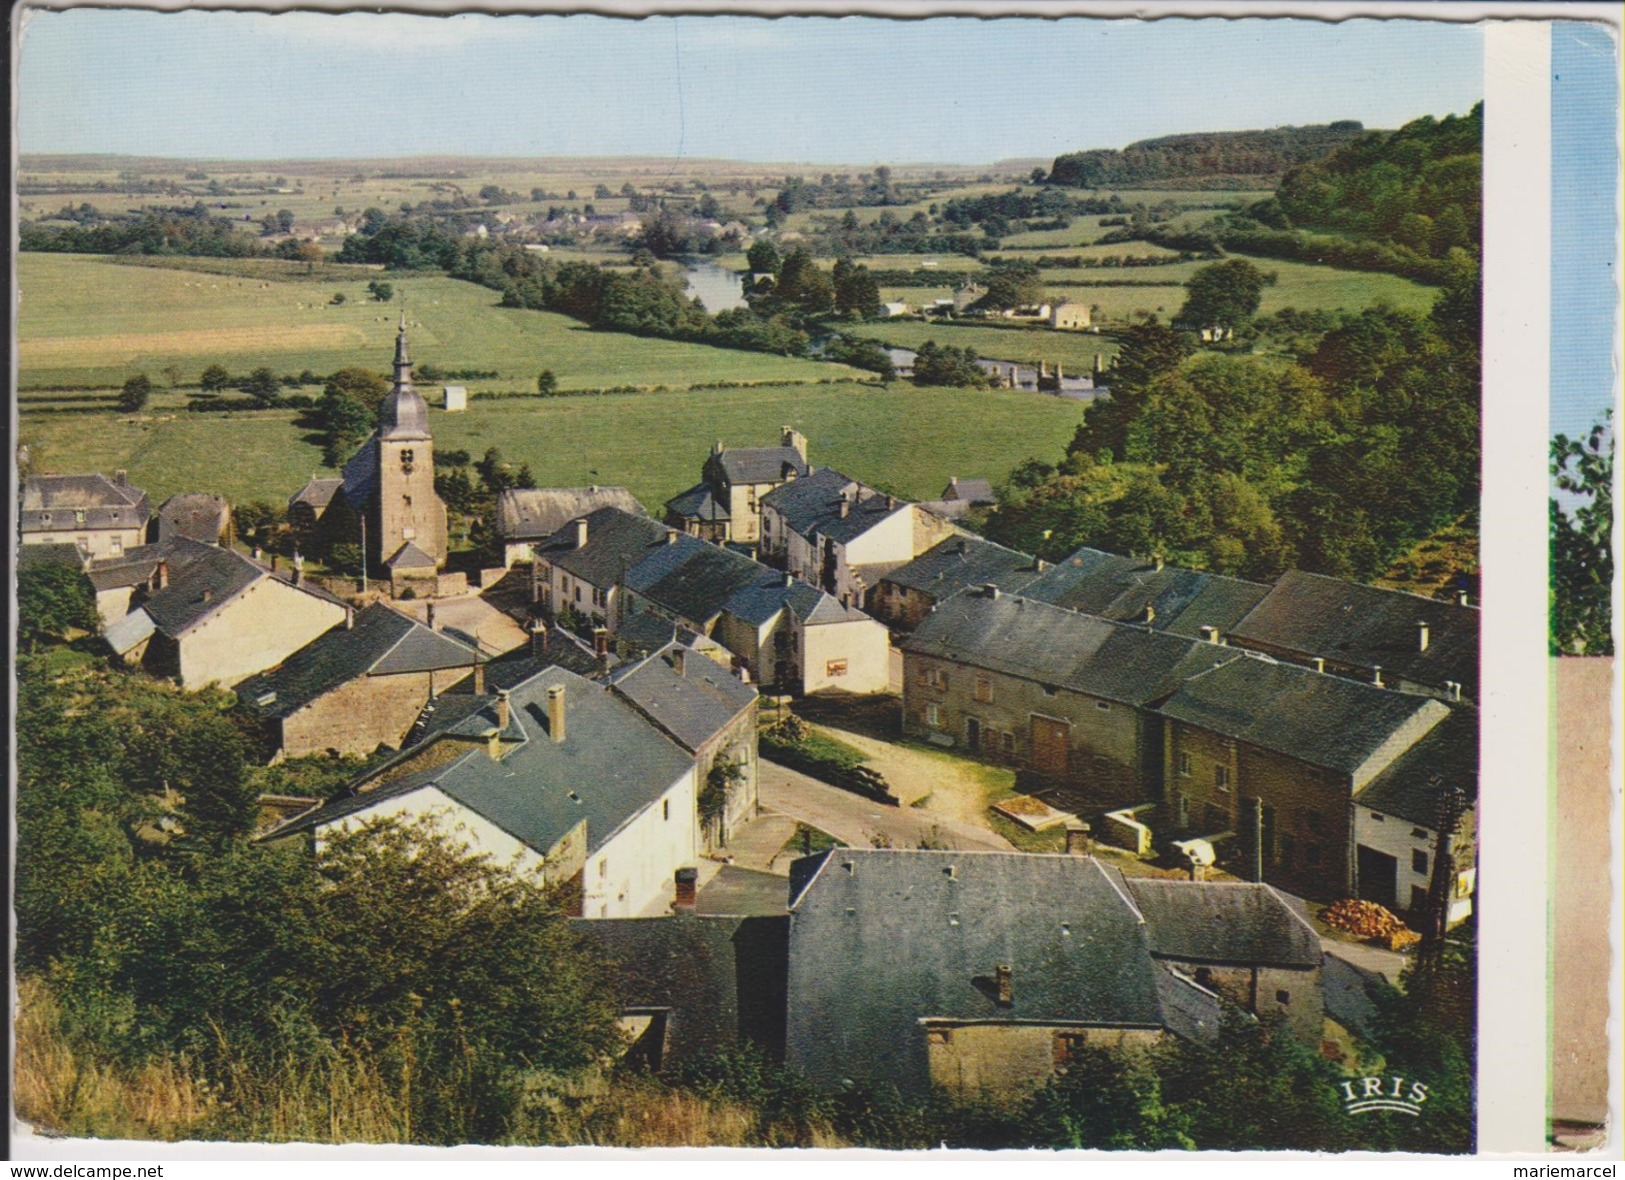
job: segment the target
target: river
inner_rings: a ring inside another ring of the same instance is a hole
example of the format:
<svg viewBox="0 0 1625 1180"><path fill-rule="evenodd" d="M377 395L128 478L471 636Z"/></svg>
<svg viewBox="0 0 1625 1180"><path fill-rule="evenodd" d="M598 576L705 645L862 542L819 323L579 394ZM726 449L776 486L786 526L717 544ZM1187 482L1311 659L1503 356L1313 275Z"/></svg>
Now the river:
<svg viewBox="0 0 1625 1180"><path fill-rule="evenodd" d="M713 313L747 306L742 291L742 276L737 272L713 263L703 263L686 267L681 271L689 294L698 297L707 312Z"/></svg>

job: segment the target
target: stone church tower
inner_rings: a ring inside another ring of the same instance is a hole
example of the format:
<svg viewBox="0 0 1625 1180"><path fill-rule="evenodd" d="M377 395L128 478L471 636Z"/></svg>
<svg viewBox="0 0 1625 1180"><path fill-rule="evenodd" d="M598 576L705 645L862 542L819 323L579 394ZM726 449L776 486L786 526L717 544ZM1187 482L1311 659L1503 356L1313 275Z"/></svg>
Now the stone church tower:
<svg viewBox="0 0 1625 1180"><path fill-rule="evenodd" d="M396 342L393 388L381 404L378 430L344 468L344 497L364 517L369 562L397 583L410 578L431 578L445 563L448 545L447 509L434 490L433 444L425 401L413 388L404 314Z"/></svg>

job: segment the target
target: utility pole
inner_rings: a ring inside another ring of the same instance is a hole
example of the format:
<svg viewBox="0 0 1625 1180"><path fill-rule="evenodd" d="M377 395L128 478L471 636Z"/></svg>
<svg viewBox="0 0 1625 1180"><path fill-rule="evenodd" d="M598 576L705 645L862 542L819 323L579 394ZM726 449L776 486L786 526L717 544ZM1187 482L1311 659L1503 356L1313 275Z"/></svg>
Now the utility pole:
<svg viewBox="0 0 1625 1180"><path fill-rule="evenodd" d="M367 552L368 548L367 537L366 514L364 509L360 514L361 542L361 593L365 596L368 586Z"/></svg>
<svg viewBox="0 0 1625 1180"><path fill-rule="evenodd" d="M1430 977L1442 961L1443 947L1455 874L1454 839L1467 805L1466 794L1458 784L1440 788L1437 799L1437 831L1423 940L1418 952L1417 971L1424 978ZM1430 781L1430 785L1439 786L1441 780L1436 774Z"/></svg>

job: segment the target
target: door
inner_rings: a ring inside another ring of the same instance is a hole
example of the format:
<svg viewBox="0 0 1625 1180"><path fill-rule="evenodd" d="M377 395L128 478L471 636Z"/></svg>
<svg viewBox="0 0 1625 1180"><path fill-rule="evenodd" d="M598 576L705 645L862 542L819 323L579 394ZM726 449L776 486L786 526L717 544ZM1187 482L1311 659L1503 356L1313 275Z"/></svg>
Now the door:
<svg viewBox="0 0 1625 1180"><path fill-rule="evenodd" d="M968 750L977 751L981 749L981 729L979 719L969 717L966 721L966 743Z"/></svg>
<svg viewBox="0 0 1625 1180"><path fill-rule="evenodd" d="M1033 768L1042 773L1060 775L1067 774L1070 739L1070 724L1033 713L1031 717L1031 737Z"/></svg>
<svg viewBox="0 0 1625 1180"><path fill-rule="evenodd" d="M1360 844L1357 848L1357 868L1358 894L1361 899L1372 901L1392 910L1396 907L1397 883L1397 858Z"/></svg>

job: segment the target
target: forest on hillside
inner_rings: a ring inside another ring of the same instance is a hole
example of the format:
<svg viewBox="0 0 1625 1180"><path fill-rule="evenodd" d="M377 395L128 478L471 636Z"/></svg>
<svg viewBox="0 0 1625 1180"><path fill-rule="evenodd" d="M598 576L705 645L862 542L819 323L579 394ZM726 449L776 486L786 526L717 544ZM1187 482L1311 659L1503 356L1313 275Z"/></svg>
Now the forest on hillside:
<svg viewBox="0 0 1625 1180"><path fill-rule="evenodd" d="M1046 181L1051 184L1083 188L1123 187L1134 188L1174 181L1188 181L1226 177L1277 177L1293 167L1318 158L1361 137L1364 128L1359 121L1348 120L1322 125L1242 131L1180 134L1139 141L1121 149L1098 149L1065 154L1055 158Z"/></svg>

